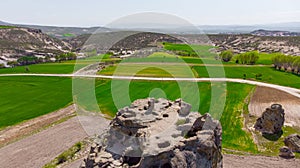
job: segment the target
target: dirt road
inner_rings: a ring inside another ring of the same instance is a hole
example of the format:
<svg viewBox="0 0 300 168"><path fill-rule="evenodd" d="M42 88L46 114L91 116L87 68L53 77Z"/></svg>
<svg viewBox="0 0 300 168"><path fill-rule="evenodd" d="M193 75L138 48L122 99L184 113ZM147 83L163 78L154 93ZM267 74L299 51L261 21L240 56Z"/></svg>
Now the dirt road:
<svg viewBox="0 0 300 168"><path fill-rule="evenodd" d="M298 159L290 159L290 160L277 157L256 156L246 156L228 155L224 155L223 160L224 168L271 168L299 168L300 162L300 160Z"/></svg>
<svg viewBox="0 0 300 168"><path fill-rule="evenodd" d="M8 145L0 149L0 167L7 168L39 168L49 162L61 153L69 148L77 142L83 139L87 136L85 132L78 121L77 117L74 117L64 122L49 128L48 129L31 136L23 139L14 143Z"/></svg>
<svg viewBox="0 0 300 168"><path fill-rule="evenodd" d="M46 127L62 119L75 115L75 106L73 105L69 105L71 106L66 107L54 112L35 118L13 126L8 127L5 129L0 131L0 147L24 137L33 133L39 131L45 127Z"/></svg>

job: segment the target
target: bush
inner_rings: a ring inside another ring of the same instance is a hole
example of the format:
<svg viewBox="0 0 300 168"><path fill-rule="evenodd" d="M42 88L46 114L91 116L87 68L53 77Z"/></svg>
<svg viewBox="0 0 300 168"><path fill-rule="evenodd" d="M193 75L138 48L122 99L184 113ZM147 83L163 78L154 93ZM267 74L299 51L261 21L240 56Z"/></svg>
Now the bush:
<svg viewBox="0 0 300 168"><path fill-rule="evenodd" d="M233 52L230 50L225 50L227 51L222 51L220 55L220 58L223 60L221 61L228 62L232 59L233 55Z"/></svg>

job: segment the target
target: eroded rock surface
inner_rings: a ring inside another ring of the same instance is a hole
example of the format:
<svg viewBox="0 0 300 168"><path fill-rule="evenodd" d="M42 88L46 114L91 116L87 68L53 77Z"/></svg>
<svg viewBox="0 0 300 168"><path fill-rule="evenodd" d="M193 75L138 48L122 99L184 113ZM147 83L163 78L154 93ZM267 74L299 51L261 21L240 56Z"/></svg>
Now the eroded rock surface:
<svg viewBox="0 0 300 168"><path fill-rule="evenodd" d="M284 158L291 159L289 158L294 158L295 156L295 155L292 151L291 149L286 146L284 146L280 148L280 151L279 156Z"/></svg>
<svg viewBox="0 0 300 168"><path fill-rule="evenodd" d="M254 126L255 129L263 133L264 134L278 134L282 132L282 127L284 124L284 114L285 116L284 110L280 104L275 104L271 105L271 108L267 108L260 118L258 118Z"/></svg>
<svg viewBox="0 0 300 168"><path fill-rule="evenodd" d="M293 152L300 152L300 135L296 134L292 134L288 136L287 136L284 141L285 145L290 148Z"/></svg>
<svg viewBox="0 0 300 168"><path fill-rule="evenodd" d="M191 112L191 105L179 99L174 102L164 99L154 99L150 98L146 99L137 100L130 106L119 110L116 116L110 123L107 133L99 137L99 141L92 146L89 155L85 160L82 166L86 168L95 167L132 167L137 168L160 167L176 167L180 168L195 167L212 167L217 168L222 167L221 140L222 129L219 121L215 120L208 114L202 116L197 112Z"/></svg>

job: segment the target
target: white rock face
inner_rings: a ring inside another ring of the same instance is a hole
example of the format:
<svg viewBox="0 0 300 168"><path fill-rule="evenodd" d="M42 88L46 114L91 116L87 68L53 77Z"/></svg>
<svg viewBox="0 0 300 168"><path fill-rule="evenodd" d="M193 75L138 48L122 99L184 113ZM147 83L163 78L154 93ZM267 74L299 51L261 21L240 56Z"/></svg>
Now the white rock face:
<svg viewBox="0 0 300 168"><path fill-rule="evenodd" d="M130 106L119 110L116 116L111 122L107 133L102 136L97 144L92 148L90 153L82 167L142 167L140 168L152 167L222 167L221 140L221 136L222 130L219 122L212 119L210 115L206 114L202 116L197 112L190 112L191 106L179 99L174 102L164 99L157 99L150 98L146 99L137 100Z"/></svg>

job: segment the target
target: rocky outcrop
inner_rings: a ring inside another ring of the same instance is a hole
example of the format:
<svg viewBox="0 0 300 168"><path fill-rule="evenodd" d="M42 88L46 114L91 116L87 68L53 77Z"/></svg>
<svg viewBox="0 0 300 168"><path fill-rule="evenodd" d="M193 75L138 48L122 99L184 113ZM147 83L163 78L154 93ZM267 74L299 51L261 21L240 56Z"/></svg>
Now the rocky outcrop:
<svg viewBox="0 0 300 168"><path fill-rule="evenodd" d="M296 134L292 134L288 136L287 136L284 141L285 145L290 148L293 152L300 152L300 135Z"/></svg>
<svg viewBox="0 0 300 168"><path fill-rule="evenodd" d="M119 110L116 116L111 122L107 131L104 135L100 136L98 140L92 147L88 156L81 167L87 168L94 167L132 167L137 168L160 167L176 167L180 168L195 167L212 167L217 168L222 167L221 140L222 129L219 121L215 120L208 114L202 116L197 112L191 112L191 105L179 99L174 102L164 99L154 99L150 98L135 101L128 107Z"/></svg>
<svg viewBox="0 0 300 168"><path fill-rule="evenodd" d="M287 159L294 158L295 156L295 155L292 151L291 149L286 146L282 146L284 147L281 147L279 151L280 151L279 156Z"/></svg>
<svg viewBox="0 0 300 168"><path fill-rule="evenodd" d="M284 124L284 110L280 104L275 104L271 105L271 108L267 108L260 118L258 118L254 126L255 129L263 133L264 134L280 134L282 131L282 127Z"/></svg>

